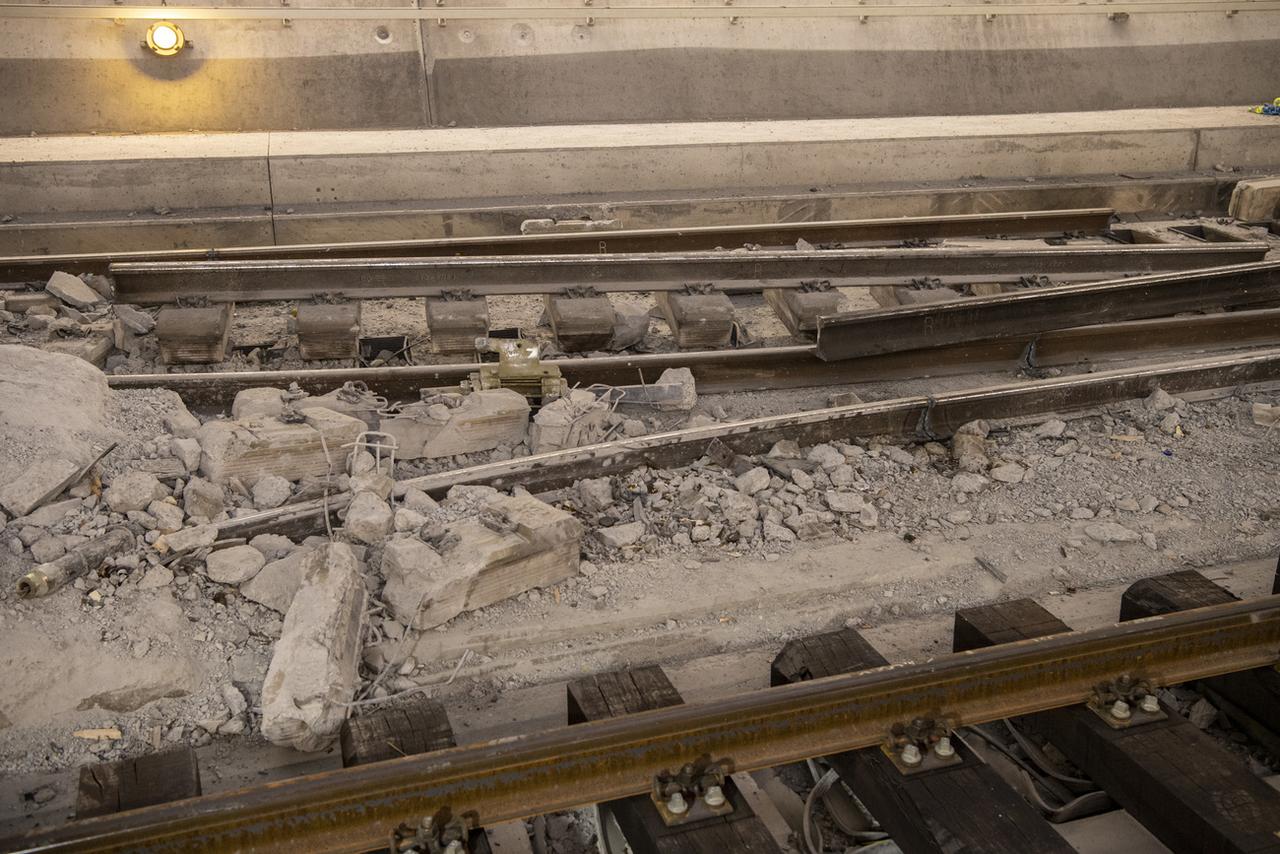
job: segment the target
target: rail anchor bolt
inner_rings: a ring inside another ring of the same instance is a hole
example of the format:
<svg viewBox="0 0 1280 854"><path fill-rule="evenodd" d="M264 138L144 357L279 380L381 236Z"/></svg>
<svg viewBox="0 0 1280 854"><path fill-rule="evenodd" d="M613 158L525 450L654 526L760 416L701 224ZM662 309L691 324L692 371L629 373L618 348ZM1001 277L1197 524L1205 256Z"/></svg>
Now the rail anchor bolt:
<svg viewBox="0 0 1280 854"><path fill-rule="evenodd" d="M954 756L955 750L948 736L942 736L934 746L934 750L937 756L944 759Z"/></svg>
<svg viewBox="0 0 1280 854"><path fill-rule="evenodd" d="M1141 711L1151 714L1157 714L1160 710L1160 706L1158 698L1153 694L1145 694L1140 701L1140 707Z"/></svg>
<svg viewBox="0 0 1280 854"><path fill-rule="evenodd" d="M1116 700L1110 708L1109 712L1111 716L1117 720L1123 721L1131 719L1131 710L1129 704L1123 700Z"/></svg>
<svg viewBox="0 0 1280 854"><path fill-rule="evenodd" d="M908 743L901 750L900 758L904 765L913 767L919 765L922 761L923 757L917 745L913 743Z"/></svg>
<svg viewBox="0 0 1280 854"><path fill-rule="evenodd" d="M704 794L704 800L707 805L714 808L721 806L725 803L725 797L720 786L716 785L712 785L707 788Z"/></svg>
<svg viewBox="0 0 1280 854"><path fill-rule="evenodd" d="M666 805L667 809L674 815L683 815L688 809L688 805L681 791L677 791L669 796Z"/></svg>

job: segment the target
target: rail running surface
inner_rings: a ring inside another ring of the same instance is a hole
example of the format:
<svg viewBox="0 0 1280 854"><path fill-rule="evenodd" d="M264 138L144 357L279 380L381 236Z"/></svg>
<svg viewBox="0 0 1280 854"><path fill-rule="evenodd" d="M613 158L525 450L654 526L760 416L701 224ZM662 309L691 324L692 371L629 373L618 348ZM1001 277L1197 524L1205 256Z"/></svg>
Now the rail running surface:
<svg viewBox="0 0 1280 854"><path fill-rule="evenodd" d="M894 724L920 717L944 718L957 727L1078 704L1089 699L1096 686L1127 676L1160 686L1275 664L1280 656L1280 597L1273 596L1123 623L1088 632L1062 634L742 694L722 700L685 705L313 775L41 829L3 843L7 850L52 852L161 851L364 851L384 843L391 829L448 805L455 814L472 811L487 825L647 792L655 775L706 754L731 760L735 770L753 770L882 743Z"/></svg>
<svg viewBox="0 0 1280 854"><path fill-rule="evenodd" d="M1270 248L1266 242L1244 242L1200 245L1158 244L991 249L966 247L847 249L813 251L681 252L465 257L204 261L110 264L118 301L146 304L171 303L182 298L204 298L218 303L309 298L321 294L339 294L348 298L438 297L461 291L475 297L556 293L589 285L595 292L680 291L697 282L753 282L755 287L799 288L804 280L827 280L842 287L905 284L922 277L943 277L948 281L1012 281L1029 274L1065 279L1117 277L1125 273L1167 272L1261 261Z"/></svg>
<svg viewBox="0 0 1280 854"><path fill-rule="evenodd" d="M1114 212L1110 207L994 213L703 226L475 236L353 242L14 256L0 259L0 282L45 280L55 271L106 274L111 263L184 261L420 257L715 250L753 244L778 246L795 244L800 238L814 244L995 236L1048 237L1074 233L1098 234L1106 229Z"/></svg>

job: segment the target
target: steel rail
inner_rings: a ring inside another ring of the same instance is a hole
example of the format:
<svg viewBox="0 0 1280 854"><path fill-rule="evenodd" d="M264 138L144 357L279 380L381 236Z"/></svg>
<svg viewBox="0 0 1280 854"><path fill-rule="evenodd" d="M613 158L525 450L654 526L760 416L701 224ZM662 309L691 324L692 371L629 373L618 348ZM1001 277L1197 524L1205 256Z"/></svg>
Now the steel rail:
<svg viewBox="0 0 1280 854"><path fill-rule="evenodd" d="M866 436L905 437L914 440L945 439L966 422L1075 411L1147 396L1159 387L1175 395L1186 391L1226 388L1280 380L1280 348L1242 355L1210 357L1126 369L890 399L691 428L534 455L408 479L396 484L401 494L409 485L438 496L457 484L484 484L505 490L520 485L533 493L566 487L583 478L626 472L639 467L674 468L691 464L704 455L711 440L718 440L740 454L764 453L777 441L788 439L805 446ZM321 528L322 518L317 515L314 525Z"/></svg>
<svg viewBox="0 0 1280 854"><path fill-rule="evenodd" d="M391 828L449 806L455 813L472 812L487 825L647 792L655 775L704 755L729 759L736 770L747 771L884 743L893 725L919 717L945 718L955 726L970 725L1077 704L1089 699L1096 686L1126 676L1163 686L1273 664L1280 658L1280 598L1274 596L1128 622L1086 632L1068 633L741 694L722 700L691 704L303 777L41 829L4 843L7 849L29 852L188 851L361 851L385 842Z"/></svg>
<svg viewBox="0 0 1280 854"><path fill-rule="evenodd" d="M968 342L1015 337L1085 324L1096 317L1124 321L1216 308L1233 308L1280 303L1280 260L1174 273L1164 273L1116 281L1070 285L929 304L844 313L818 318L816 355L825 360L839 360Z"/></svg>
<svg viewBox="0 0 1280 854"><path fill-rule="evenodd" d="M829 362L816 358L813 345L718 351L704 351L547 360L558 367L571 385L628 385L639 381L652 382L667 368L689 367L701 395L749 390L821 387L899 379L1104 362L1157 354L1190 353L1280 345L1280 309L1258 310L1101 324L1016 337ZM440 365L331 369L118 375L107 376L111 389L167 388L179 394L192 408L227 409L239 391L259 386L287 386L294 383L311 394L323 394L357 380L393 401L417 400L420 388L453 385L480 368L478 364Z"/></svg>
<svg viewBox="0 0 1280 854"><path fill-rule="evenodd" d="M686 283L748 281L770 287L797 287L802 280L825 280L851 286L904 283L918 277L971 277L985 282L1032 273L1053 277L1181 270L1260 261L1270 248L1264 241L1197 245L1152 244L1024 249L914 248L795 251L633 253L401 259L319 259L111 264L118 301L147 304L166 303L185 296L236 302L307 298L327 292L358 298L440 296L446 291L467 290L476 296L537 295L589 284L599 293L683 289Z"/></svg>
<svg viewBox="0 0 1280 854"><path fill-rule="evenodd" d="M722 6L682 4L644 5L541 6L323 7L249 7L109 6L12 4L0 5L0 18L222 20L419 20L438 21L575 20L585 22L613 19L716 19L732 21L748 18L795 18L966 17L1083 15L1202 13L1229 14L1280 10L1279 0L1118 0L1114 2L1085 2L1075 3L1018 3L949 5L944 3L876 4L861 5L837 3L808 5L759 4Z"/></svg>
<svg viewBox="0 0 1280 854"><path fill-rule="evenodd" d="M520 234L330 243L13 256L0 258L0 281L9 282L45 280L54 272L106 274L111 263L227 260L552 254L714 250L719 247L736 248L746 244L777 246L792 244L801 238L811 243L837 243L968 237L1025 236L1047 237L1078 232L1096 234L1106 229L1114 212L1110 207L1077 209L824 221L760 223L672 228L627 229L566 233Z"/></svg>

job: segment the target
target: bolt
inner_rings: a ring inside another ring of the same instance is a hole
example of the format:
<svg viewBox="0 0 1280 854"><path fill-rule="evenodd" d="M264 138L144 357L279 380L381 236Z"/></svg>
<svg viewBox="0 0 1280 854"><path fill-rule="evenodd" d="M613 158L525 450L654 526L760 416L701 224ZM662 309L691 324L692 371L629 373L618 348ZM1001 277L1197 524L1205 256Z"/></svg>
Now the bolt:
<svg viewBox="0 0 1280 854"><path fill-rule="evenodd" d="M669 812L676 815L681 815L688 811L688 805L681 791L677 791L670 795L667 801L666 806Z"/></svg>
<svg viewBox="0 0 1280 854"><path fill-rule="evenodd" d="M707 805L714 808L724 805L726 799L720 786L716 785L711 785L706 790L704 794L704 800Z"/></svg>
<svg viewBox="0 0 1280 854"><path fill-rule="evenodd" d="M902 763L908 766L915 766L920 764L923 758L919 749L915 743L908 743L902 749L900 756Z"/></svg>
<svg viewBox="0 0 1280 854"><path fill-rule="evenodd" d="M1140 701L1140 708L1144 713L1155 714L1160 711L1160 706L1158 698L1153 694L1145 694Z"/></svg>
<svg viewBox="0 0 1280 854"><path fill-rule="evenodd" d="M1122 721L1130 719L1131 713L1129 704L1123 700L1116 700L1110 708L1110 715L1116 719Z"/></svg>
<svg viewBox="0 0 1280 854"><path fill-rule="evenodd" d="M954 748L948 736L942 736L935 745L934 749L937 756L944 759L954 756L955 752Z"/></svg>
<svg viewBox="0 0 1280 854"><path fill-rule="evenodd" d="M444 854L466 854L465 849L460 841L455 840L450 842L444 850Z"/></svg>

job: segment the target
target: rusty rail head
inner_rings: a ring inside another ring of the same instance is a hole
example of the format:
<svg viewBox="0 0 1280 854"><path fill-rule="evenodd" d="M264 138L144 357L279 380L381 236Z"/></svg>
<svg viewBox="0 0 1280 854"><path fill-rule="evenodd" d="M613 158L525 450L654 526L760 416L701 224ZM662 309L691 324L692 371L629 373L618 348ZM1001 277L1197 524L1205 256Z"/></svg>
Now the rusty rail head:
<svg viewBox="0 0 1280 854"><path fill-rule="evenodd" d="M449 805L455 812L476 810L482 823L489 824L645 792L655 774L705 754L728 757L738 770L750 770L880 743L895 723L918 717L945 717L959 724L972 724L1084 702L1097 684L1128 675L1161 686L1275 663L1280 656L1280 597L1273 596L1124 623L1093 631L1058 635L743 694L719 701L691 704L267 784L73 823L0 843L9 851L266 851L270 850L359 851L384 842L391 827Z"/></svg>

